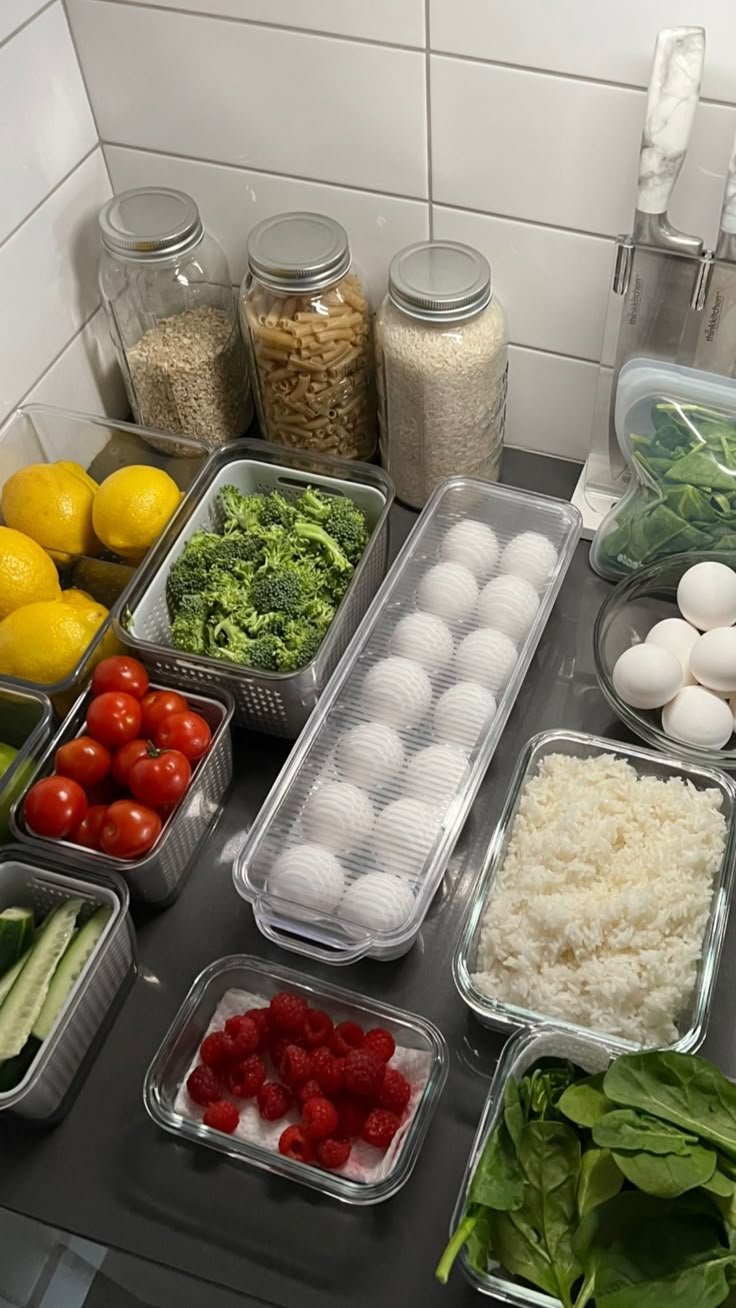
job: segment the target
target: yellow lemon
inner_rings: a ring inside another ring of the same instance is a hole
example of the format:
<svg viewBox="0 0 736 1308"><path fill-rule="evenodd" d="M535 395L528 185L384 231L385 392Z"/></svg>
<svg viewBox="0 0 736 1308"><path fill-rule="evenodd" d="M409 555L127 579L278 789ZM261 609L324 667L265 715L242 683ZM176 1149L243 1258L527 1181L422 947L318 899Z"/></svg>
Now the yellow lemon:
<svg viewBox="0 0 736 1308"><path fill-rule="evenodd" d="M75 556L99 554L101 547L92 526L92 510L97 484L79 464L69 461L60 461L55 463L30 465L14 473L4 484L0 504L7 525L25 533L45 549L57 563L66 564Z"/></svg>
<svg viewBox="0 0 736 1308"><path fill-rule="evenodd" d="M97 631L109 613L103 606L92 603L77 604L56 600L28 604L16 610L0 622L0 673L14 676L45 685L50 685L63 680L72 673Z"/></svg>
<svg viewBox="0 0 736 1308"><path fill-rule="evenodd" d="M46 552L30 537L9 527L0 526L0 618L4 618L19 607L38 601L58 599L61 592L56 568Z"/></svg>
<svg viewBox="0 0 736 1308"><path fill-rule="evenodd" d="M63 602L77 606L83 606L96 605L97 603L92 596L83 590L75 588L68 588L62 592L61 598Z"/></svg>
<svg viewBox="0 0 736 1308"><path fill-rule="evenodd" d="M93 507L93 523L95 532L107 548L131 562L138 562L159 537L180 502L181 492L171 477L160 469L135 465L117 470L104 480L96 494Z"/></svg>

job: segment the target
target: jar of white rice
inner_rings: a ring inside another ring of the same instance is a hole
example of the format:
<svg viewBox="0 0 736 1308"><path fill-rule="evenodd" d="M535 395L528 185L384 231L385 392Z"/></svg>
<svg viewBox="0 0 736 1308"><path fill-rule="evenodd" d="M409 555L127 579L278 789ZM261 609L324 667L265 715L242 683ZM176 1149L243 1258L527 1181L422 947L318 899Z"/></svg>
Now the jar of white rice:
<svg viewBox="0 0 736 1308"><path fill-rule="evenodd" d="M504 310L492 291L489 261L471 247L448 241L427 241L407 247L395 256L389 268L389 290L376 316L376 356L379 396L379 426L382 461L395 485L398 498L414 508L422 507L439 483L454 474L496 480L500 471L505 425L508 335Z"/></svg>

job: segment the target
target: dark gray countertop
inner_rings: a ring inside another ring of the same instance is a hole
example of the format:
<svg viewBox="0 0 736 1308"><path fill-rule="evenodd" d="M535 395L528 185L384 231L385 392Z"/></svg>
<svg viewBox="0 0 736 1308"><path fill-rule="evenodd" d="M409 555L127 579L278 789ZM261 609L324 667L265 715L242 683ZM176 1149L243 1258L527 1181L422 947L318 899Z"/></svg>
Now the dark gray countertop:
<svg viewBox="0 0 736 1308"><path fill-rule="evenodd" d="M417 944L404 959L391 963L365 962L342 970L310 965L302 970L426 1015L442 1029L450 1050L450 1076L414 1173L398 1196L377 1208L352 1209L298 1186L178 1142L155 1128L141 1103L144 1073L194 977L213 959L232 953L250 953L302 969L301 960L269 945L256 930L249 907L235 893L230 879L233 859L288 750L286 743L242 732L234 736L236 776L222 816L177 903L159 915L135 910L142 970L64 1122L49 1131L8 1119L0 1122L0 1205L98 1242L239 1292L243 1303L278 1305L282 1308L325 1308L350 1302L353 1308L391 1308L395 1305L456 1308L476 1298L458 1270L445 1290L433 1280L433 1266L446 1241L450 1214L503 1037L484 1031L466 1012L452 982L451 961L469 891L500 809L517 755L529 737L542 729L560 726L625 737L596 687L591 648L592 621L608 588L587 566L587 544L580 544L512 714ZM567 498L574 488L579 469L571 463L508 451L505 481ZM728 1002L736 973L732 931L727 941L716 996L716 1015L705 1051L728 1073L736 1073L736 1050ZM398 508L392 515L392 554L400 546L415 516ZM208 1308L207 1287L186 1302Z"/></svg>

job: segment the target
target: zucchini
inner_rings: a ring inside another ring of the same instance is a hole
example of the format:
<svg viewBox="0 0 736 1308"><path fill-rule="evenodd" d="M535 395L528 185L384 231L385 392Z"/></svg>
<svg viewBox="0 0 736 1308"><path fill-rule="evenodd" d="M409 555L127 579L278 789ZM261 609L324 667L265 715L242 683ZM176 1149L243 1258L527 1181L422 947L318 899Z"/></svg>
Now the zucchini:
<svg viewBox="0 0 736 1308"><path fill-rule="evenodd" d="M31 952L30 947L0 979L0 1006L2 1004L29 957Z"/></svg>
<svg viewBox="0 0 736 1308"><path fill-rule="evenodd" d="M53 975L41 1010L32 1030L32 1036L41 1042L47 1038L68 996L95 948L112 913L109 907L101 907L72 938Z"/></svg>
<svg viewBox="0 0 736 1308"><path fill-rule="evenodd" d="M10 907L0 913L0 977L12 966L33 942L34 928L33 910L29 908Z"/></svg>
<svg viewBox="0 0 736 1308"><path fill-rule="evenodd" d="M82 906L80 898L70 898L54 910L47 918L32 948L30 956L0 1008L0 1062L19 1055L25 1045L42 1008L52 977L73 933L76 918Z"/></svg>

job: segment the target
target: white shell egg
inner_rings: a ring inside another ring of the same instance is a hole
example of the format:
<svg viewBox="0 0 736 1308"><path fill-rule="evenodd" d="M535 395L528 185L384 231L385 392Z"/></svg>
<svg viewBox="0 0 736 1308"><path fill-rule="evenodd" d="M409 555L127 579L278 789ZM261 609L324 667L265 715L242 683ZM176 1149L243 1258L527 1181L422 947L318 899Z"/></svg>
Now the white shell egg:
<svg viewBox="0 0 736 1308"><path fill-rule="evenodd" d="M648 633L645 643L652 644L668 650L680 660L683 668L683 685L695 684L695 678L690 669L690 654L695 643L700 637L698 630L682 618L669 618L658 622Z"/></svg>
<svg viewBox="0 0 736 1308"><path fill-rule="evenodd" d="M373 834L373 845L378 862L384 870L412 877L420 872L433 843L439 824L438 816L428 804L414 798L404 798L390 804L378 815Z"/></svg>
<svg viewBox="0 0 736 1308"><path fill-rule="evenodd" d="M344 889L344 874L340 863L328 849L315 844L300 844L284 851L276 861L267 879L267 891L271 894L308 908L331 913L343 896Z"/></svg>
<svg viewBox="0 0 736 1308"><path fill-rule="evenodd" d="M464 681L473 681L485 686L494 693L499 692L506 684L517 662L517 652L515 646L508 636L491 628L481 628L471 633L460 642L456 656L456 667L460 678Z"/></svg>
<svg viewBox="0 0 736 1308"><path fill-rule="evenodd" d="M683 617L702 632L736 623L736 573L725 565L716 561L704 561L695 565L684 573L677 587L677 603Z"/></svg>
<svg viewBox="0 0 736 1308"><path fill-rule="evenodd" d="M432 613L414 612L408 614L399 621L391 636L390 644L392 653L398 656L413 660L432 672L445 666L451 661L454 651L454 642L449 629L444 621Z"/></svg>
<svg viewBox="0 0 736 1308"><path fill-rule="evenodd" d="M517 643L525 638L533 623L539 608L539 599L536 589L526 578L509 575L502 575L492 579L483 589L478 599L478 615L481 623L505 634Z"/></svg>
<svg viewBox="0 0 736 1308"><path fill-rule="evenodd" d="M368 673L363 684L362 695L364 704L371 716L393 726L407 726L415 724L428 712L432 699L432 686L427 674L419 664L411 660L397 657L389 657L376 664Z"/></svg>
<svg viewBox="0 0 736 1308"><path fill-rule="evenodd" d="M363 791L353 784L344 782L324 782L309 795L302 813L302 829L308 841L323 845L335 853L345 852L365 839L373 828L374 820L374 811L370 801Z"/></svg>
<svg viewBox="0 0 736 1308"><path fill-rule="evenodd" d="M419 584L418 597L420 606L425 610L449 621L457 621L468 617L474 609L477 602L478 588L474 575L469 569L455 562L443 562L432 567L424 576Z"/></svg>
<svg viewBox="0 0 736 1308"><path fill-rule="evenodd" d="M410 761L405 774L405 789L410 797L426 800L436 806L446 806L455 795L468 767L466 755L455 746L441 744L429 746L419 751Z"/></svg>
<svg viewBox="0 0 736 1308"><path fill-rule="evenodd" d="M473 747L484 728L489 725L496 713L496 702L494 696L483 686L473 682L460 682L443 693L435 707L434 724L436 733L441 739L456 743L468 749Z"/></svg>
<svg viewBox="0 0 736 1308"><path fill-rule="evenodd" d="M662 726L665 733L674 739L708 749L721 749L727 744L734 730L734 719L729 705L716 695L699 686L685 686L662 710Z"/></svg>
<svg viewBox="0 0 736 1308"><path fill-rule="evenodd" d="M537 532L524 532L513 538L506 546L501 555L500 572L526 578L539 592L544 588L557 562L557 551L547 537Z"/></svg>
<svg viewBox="0 0 736 1308"><path fill-rule="evenodd" d="M690 657L691 670L698 682L704 686L717 692L736 692L736 628L732 627L711 629L701 636L693 646Z"/></svg>
<svg viewBox="0 0 736 1308"><path fill-rule="evenodd" d="M443 559L461 564L473 573L476 578L482 579L490 574L498 560L499 548L495 533L485 524L477 520L467 519L455 524L446 534L443 539L440 552Z"/></svg>
<svg viewBox="0 0 736 1308"><path fill-rule="evenodd" d="M378 931L389 931L398 929L410 917L414 904L414 897L410 886L405 880L384 872L364 873L348 887L338 908L338 914L344 920Z"/></svg>
<svg viewBox="0 0 736 1308"><path fill-rule="evenodd" d="M636 709L650 709L662 707L677 693L683 682L683 670L679 659L669 651L653 644L644 643L632 646L621 654L613 667L612 680L615 691L624 703Z"/></svg>
<svg viewBox="0 0 736 1308"><path fill-rule="evenodd" d="M357 725L341 737L337 749L337 765L345 779L367 789L377 789L398 774L404 765L405 753L401 738L393 728L382 722L372 721Z"/></svg>

